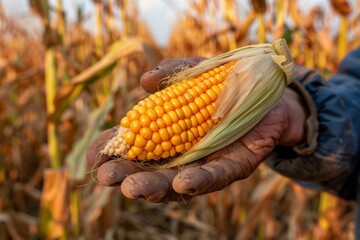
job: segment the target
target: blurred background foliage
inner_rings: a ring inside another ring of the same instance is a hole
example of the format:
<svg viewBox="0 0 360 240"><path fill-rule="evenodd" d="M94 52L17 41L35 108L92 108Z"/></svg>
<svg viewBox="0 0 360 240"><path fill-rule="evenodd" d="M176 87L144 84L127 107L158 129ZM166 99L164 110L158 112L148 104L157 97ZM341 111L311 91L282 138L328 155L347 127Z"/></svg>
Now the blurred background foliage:
<svg viewBox="0 0 360 240"><path fill-rule="evenodd" d="M198 55L211 56L244 45L271 41L283 37L287 40L297 64L318 69L324 76L329 76L336 71L337 65L345 53L360 45L360 1L329 0L332 9L325 13L320 4L305 12L301 10L301 2L294 0L249 0L250 10L243 16L238 11L239 0L186 0L186 11L182 11L165 46L156 41L146 22L140 17L138 1L122 0L105 1L99 0L91 1L95 9L93 31L87 31L83 24L87 17L81 8L77 8L77 18L75 22L69 22L61 0L52 1L53 5L46 0L29 0L28 5L42 24L40 34L35 34L10 14L6 13L0 0L0 183L0 239L236 239L354 239L354 206L335 197L306 189L262 166L248 179L233 184L225 190L179 203L149 204L141 200L127 200L115 189L103 187L97 184L92 170L86 167L85 151L90 142L103 130L116 125L121 116L135 103L148 95L139 86L139 79L142 73L149 70L165 57L181 57Z"/></svg>

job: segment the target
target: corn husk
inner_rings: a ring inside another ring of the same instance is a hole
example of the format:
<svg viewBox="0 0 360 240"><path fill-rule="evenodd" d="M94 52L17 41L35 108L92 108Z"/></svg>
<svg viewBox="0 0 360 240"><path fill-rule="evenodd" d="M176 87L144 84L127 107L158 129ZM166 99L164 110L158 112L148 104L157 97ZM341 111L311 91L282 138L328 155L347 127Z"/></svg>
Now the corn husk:
<svg viewBox="0 0 360 240"><path fill-rule="evenodd" d="M202 158L234 142L245 134L258 123L277 102L281 97L286 86L293 81L293 60L284 39L280 39L271 44L261 44L248 46L233 50L201 62L198 66L183 71L169 81L172 82L180 81L183 79L196 76L213 68L230 61L236 61L234 68L225 81L224 87L217 100L212 119L221 118L221 121L195 145L185 153L166 164L160 166L160 168L169 168L186 164Z"/></svg>

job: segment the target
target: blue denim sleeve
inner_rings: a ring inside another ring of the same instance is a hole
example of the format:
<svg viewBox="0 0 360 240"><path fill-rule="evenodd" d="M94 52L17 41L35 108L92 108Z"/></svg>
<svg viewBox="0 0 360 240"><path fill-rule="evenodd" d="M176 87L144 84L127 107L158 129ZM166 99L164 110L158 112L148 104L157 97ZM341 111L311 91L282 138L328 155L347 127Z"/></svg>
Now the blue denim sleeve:
<svg viewBox="0 0 360 240"><path fill-rule="evenodd" d="M301 147L308 151L296 151L297 148L277 147L273 154L266 160L267 164L276 171L295 180L304 186L327 191L337 195L345 199L355 199L358 191L358 180L360 164L360 48L346 56L339 66L337 73L326 82L319 74L312 70L301 68L297 68L296 80L302 83L302 85L310 99L307 103L307 105L314 108L315 113L309 115L315 115L316 127L311 131L307 131L307 135L312 134L313 137L308 137L306 143ZM312 144L311 139L316 139Z"/></svg>

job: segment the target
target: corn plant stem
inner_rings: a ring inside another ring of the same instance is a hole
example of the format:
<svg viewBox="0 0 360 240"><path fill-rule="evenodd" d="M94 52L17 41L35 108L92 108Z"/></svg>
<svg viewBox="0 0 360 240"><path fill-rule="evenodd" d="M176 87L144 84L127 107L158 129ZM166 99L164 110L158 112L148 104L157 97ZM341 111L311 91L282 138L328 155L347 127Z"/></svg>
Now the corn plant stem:
<svg viewBox="0 0 360 240"><path fill-rule="evenodd" d="M5 168L2 166L0 166L0 184L4 183L5 181L5 175L6 177L5 172Z"/></svg>
<svg viewBox="0 0 360 240"><path fill-rule="evenodd" d="M228 38L229 38L228 42L229 40L229 49L232 50L237 48L238 46L236 41L236 37L234 33L229 33Z"/></svg>
<svg viewBox="0 0 360 240"><path fill-rule="evenodd" d="M305 66L309 68L313 68L314 66L313 52L312 50L307 48L305 51Z"/></svg>
<svg viewBox="0 0 360 240"><path fill-rule="evenodd" d="M95 9L95 19L96 17L95 24L95 28L96 30L95 37L96 53L100 56L102 56L103 52L103 48L102 31L102 7L100 2L96 2Z"/></svg>
<svg viewBox="0 0 360 240"><path fill-rule="evenodd" d="M339 61L344 57L346 53L347 37L347 20L346 16L341 16L340 22L340 26L338 40L338 49L337 53L338 55L338 61Z"/></svg>
<svg viewBox="0 0 360 240"><path fill-rule="evenodd" d="M257 14L258 22L259 26L258 24L258 43L265 43L266 39L265 26L264 18L262 14Z"/></svg>
<svg viewBox="0 0 360 240"><path fill-rule="evenodd" d="M50 115L55 112L55 106L54 101L56 94L57 87L56 78L55 54L54 49L53 49L47 49L45 56L45 80L46 98L46 102L47 114ZM60 154L58 137L57 128L57 122L53 119L49 119L47 128L49 159L50 157L50 165L53 169L61 166L61 159Z"/></svg>
<svg viewBox="0 0 360 240"><path fill-rule="evenodd" d="M323 71L326 69L327 57L326 53L323 51L319 51L318 64L317 64L320 70Z"/></svg>
<svg viewBox="0 0 360 240"><path fill-rule="evenodd" d="M122 24L123 24L123 28L122 35L125 37L129 35L130 31L130 22L127 15L127 11L129 3L127 0L125 0L121 5L120 9Z"/></svg>
<svg viewBox="0 0 360 240"><path fill-rule="evenodd" d="M240 206L240 210L239 219L240 226L244 225L244 222L245 224L247 218L248 212L247 208L244 206Z"/></svg>
<svg viewBox="0 0 360 240"><path fill-rule="evenodd" d="M73 230L73 234L76 236L80 236L81 231L80 226L81 226L80 219L80 208L79 210L80 204L80 198L78 190L74 189L73 189L70 194L70 210L71 222Z"/></svg>
<svg viewBox="0 0 360 240"><path fill-rule="evenodd" d="M330 226L330 224L327 218L324 216L326 212L331 206L331 199L329 194L325 193L321 193L320 197L319 208L319 219L318 223L319 227L323 230L328 230Z"/></svg>
<svg viewBox="0 0 360 240"><path fill-rule="evenodd" d="M288 1L278 0L276 0L276 4L275 9L276 19L274 35L275 39L276 39L280 38L284 36L285 28L284 30L285 20L285 15L287 14L288 6Z"/></svg>
<svg viewBox="0 0 360 240"><path fill-rule="evenodd" d="M56 3L56 9L58 21L57 24L57 31L59 35L61 38L61 43L64 47L66 35L65 22L63 11L62 2L62 0L57 0Z"/></svg>
<svg viewBox="0 0 360 240"><path fill-rule="evenodd" d="M115 29L115 25L116 19L115 21L113 10L111 4L108 9L107 15L106 22L107 31L111 39L111 41L114 41L115 39L115 35L116 31Z"/></svg>

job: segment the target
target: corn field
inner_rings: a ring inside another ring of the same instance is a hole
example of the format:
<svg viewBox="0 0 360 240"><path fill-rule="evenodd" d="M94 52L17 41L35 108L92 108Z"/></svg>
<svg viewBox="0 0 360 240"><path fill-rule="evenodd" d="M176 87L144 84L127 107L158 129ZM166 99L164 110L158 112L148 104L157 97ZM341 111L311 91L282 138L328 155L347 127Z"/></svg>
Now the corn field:
<svg viewBox="0 0 360 240"><path fill-rule="evenodd" d="M148 95L139 85L140 76L157 65L161 59L168 57L211 56L245 45L272 41L279 38L286 38L296 64L318 69L326 77L331 76L346 53L360 45L360 1L328 0L331 10L325 11L321 4L305 12L301 7L301 1L291 0L249 0L249 11L240 15L239 7L242 1L230 0L187 0L185 11L175 11L174 2L163 0L178 18L165 45L159 44L140 14L138 1L122 0L107 1L93 0L94 12L94 24L91 32L84 27L88 15L78 8L76 21L70 22L63 10L63 1L31 0L18 2L30 6L31 12L40 21L42 30L35 34L5 11L0 0L0 216L0 239L239 239L354 239L354 221L355 205L325 193L313 191L302 187L262 165L248 179L234 183L224 190L178 203L149 204L141 200L130 200L123 197L118 189L100 186L94 178L95 174L86 165L86 149L94 138L102 131L116 125L121 118L134 104Z"/></svg>

